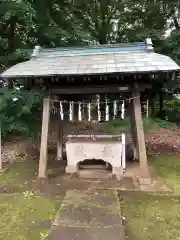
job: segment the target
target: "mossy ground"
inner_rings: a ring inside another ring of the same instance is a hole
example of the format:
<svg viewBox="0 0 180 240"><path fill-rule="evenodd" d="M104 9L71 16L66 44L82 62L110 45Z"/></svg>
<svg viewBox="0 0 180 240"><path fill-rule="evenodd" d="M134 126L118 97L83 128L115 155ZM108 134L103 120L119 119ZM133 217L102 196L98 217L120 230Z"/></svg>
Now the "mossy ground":
<svg viewBox="0 0 180 240"><path fill-rule="evenodd" d="M47 233L58 209L60 205L60 200L53 198L40 196L36 191L29 186L29 190L26 185L31 180L36 178L36 167L35 163L30 161L30 162L19 163L15 163L9 171L0 175L0 187L2 188L5 186L12 186L12 192L6 193L0 193L0 214L1 218L0 225L0 239L7 240L43 240L47 239ZM25 185L27 190L22 190L22 192L17 192L13 191L13 185L18 186Z"/></svg>
<svg viewBox="0 0 180 240"><path fill-rule="evenodd" d="M167 196L158 196L154 194L140 193L126 193L128 192L121 193L122 198L121 205L124 222L125 230L128 236L128 240L167 240L180 239L180 177L180 156L158 156L154 158L152 163L156 170L164 179L166 183L172 190L174 194Z"/></svg>

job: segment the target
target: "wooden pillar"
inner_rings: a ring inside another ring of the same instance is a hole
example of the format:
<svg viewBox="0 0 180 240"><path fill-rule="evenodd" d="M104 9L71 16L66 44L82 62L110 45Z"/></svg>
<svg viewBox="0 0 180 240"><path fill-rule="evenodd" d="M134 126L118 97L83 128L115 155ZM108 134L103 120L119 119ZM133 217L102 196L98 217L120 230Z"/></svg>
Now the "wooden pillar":
<svg viewBox="0 0 180 240"><path fill-rule="evenodd" d="M43 103L43 108L42 125L41 141L40 152L39 169L38 177L41 178L46 178L47 176L47 166L48 148L48 134L49 126L50 112L50 108L51 102L50 97L45 97Z"/></svg>
<svg viewBox="0 0 180 240"><path fill-rule="evenodd" d="M133 148L133 152L134 160L135 160L139 159L138 155L137 144L137 135L135 127L135 122L134 107L133 102L132 100L129 104L129 113L130 117L131 129L132 142Z"/></svg>
<svg viewBox="0 0 180 240"><path fill-rule="evenodd" d="M139 88L138 84L135 84L133 90L132 94L133 100L134 119L135 121L136 140L137 145L138 155L140 163L141 179L149 179L149 175L147 159L146 149L144 132L143 125L141 109L140 96L138 88Z"/></svg>
<svg viewBox="0 0 180 240"><path fill-rule="evenodd" d="M57 130L57 160L63 160L63 123L58 117Z"/></svg>

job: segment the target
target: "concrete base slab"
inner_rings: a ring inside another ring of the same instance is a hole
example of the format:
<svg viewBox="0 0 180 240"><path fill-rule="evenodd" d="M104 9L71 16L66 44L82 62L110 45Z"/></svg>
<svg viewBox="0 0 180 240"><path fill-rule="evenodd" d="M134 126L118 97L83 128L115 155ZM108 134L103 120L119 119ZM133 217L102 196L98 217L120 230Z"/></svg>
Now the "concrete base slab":
<svg viewBox="0 0 180 240"><path fill-rule="evenodd" d="M120 180L123 174L123 167L113 167L113 173L116 177L119 181Z"/></svg>
<svg viewBox="0 0 180 240"><path fill-rule="evenodd" d="M103 181L95 182L91 182L90 187L92 189L113 189L118 191L119 190L126 190L131 191L138 190L136 191L140 190L139 182L137 179L136 181L131 178L122 178L119 180Z"/></svg>
<svg viewBox="0 0 180 240"><path fill-rule="evenodd" d="M152 183L152 179L151 178L147 178L141 177L139 179L140 185L151 185Z"/></svg>
<svg viewBox="0 0 180 240"><path fill-rule="evenodd" d="M149 185L150 184L146 185L140 185L140 190L143 191L153 192L155 193L157 192L162 193L166 193L166 192L170 193L172 192L171 189L170 189L161 181L154 181Z"/></svg>
<svg viewBox="0 0 180 240"><path fill-rule="evenodd" d="M73 173L71 174L76 173L77 173L77 169L78 170L76 165L68 165L65 170L67 174L68 173Z"/></svg>

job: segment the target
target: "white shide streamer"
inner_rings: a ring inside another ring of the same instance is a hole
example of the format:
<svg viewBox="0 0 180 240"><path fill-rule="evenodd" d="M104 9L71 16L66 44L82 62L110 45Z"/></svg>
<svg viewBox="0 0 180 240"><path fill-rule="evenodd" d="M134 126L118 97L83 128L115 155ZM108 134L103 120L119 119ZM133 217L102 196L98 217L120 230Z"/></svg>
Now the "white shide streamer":
<svg viewBox="0 0 180 240"><path fill-rule="evenodd" d="M74 110L74 102L70 102L69 107L69 119L72 123L73 120Z"/></svg>
<svg viewBox="0 0 180 240"><path fill-rule="evenodd" d="M106 102L105 105L105 109L106 107L105 111L106 115L105 116L105 120L108 121L109 121L109 106L107 101L107 97L105 101Z"/></svg>
<svg viewBox="0 0 180 240"><path fill-rule="evenodd" d="M91 103L89 101L88 106L88 120L90 123L91 119Z"/></svg>
<svg viewBox="0 0 180 240"><path fill-rule="evenodd" d="M78 104L78 120L81 121L82 121L82 103L80 101Z"/></svg>
<svg viewBox="0 0 180 240"><path fill-rule="evenodd" d="M113 118L115 121L115 119L117 115L117 101L114 101L113 104Z"/></svg>
<svg viewBox="0 0 180 240"><path fill-rule="evenodd" d="M61 120L64 120L64 118L63 105L61 101L60 102L60 112Z"/></svg>
<svg viewBox="0 0 180 240"><path fill-rule="evenodd" d="M124 119L125 108L124 99L121 106L121 119Z"/></svg>
<svg viewBox="0 0 180 240"><path fill-rule="evenodd" d="M125 117L125 101L120 100L108 101L107 97L106 97L104 102L100 102L100 95L96 95L96 102L90 102L84 103L85 108L86 107L88 115L88 121L91 122L92 118L92 108L94 105L94 103L97 107L97 113L98 121L99 123L102 119L102 115L100 106L105 104L105 121L109 121L111 117L110 114L110 107L112 102L113 111L112 118L112 119L116 119L119 110L120 108L121 114L121 119L124 119ZM60 107L60 111L59 113L61 120L64 120L65 113L64 112L64 108L63 104L67 102L69 106L69 114L68 112L69 117L69 121L72 122L74 121L74 105L77 104L78 104L78 120L81 121L82 121L83 117L83 102L77 102L69 101L71 102L65 101L59 101ZM57 111L56 107L52 104L52 113L56 115ZM121 102L120 105L117 103Z"/></svg>
<svg viewBox="0 0 180 240"><path fill-rule="evenodd" d="M101 116L100 105L100 95L97 95L97 102L98 116L98 122L102 121L101 120Z"/></svg>

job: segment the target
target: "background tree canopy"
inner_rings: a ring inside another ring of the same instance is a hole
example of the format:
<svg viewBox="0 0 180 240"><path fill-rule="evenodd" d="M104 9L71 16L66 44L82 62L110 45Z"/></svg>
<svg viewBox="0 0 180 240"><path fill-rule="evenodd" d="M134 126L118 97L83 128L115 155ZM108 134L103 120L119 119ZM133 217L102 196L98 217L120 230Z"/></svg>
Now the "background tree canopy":
<svg viewBox="0 0 180 240"><path fill-rule="evenodd" d="M65 46L98 43L100 44L121 42L138 41L143 40L147 37L151 37L155 46L157 51L172 55L170 56L179 62L179 18L180 0L163 0L165 1L155 0L74 0L0 0L0 60L1 68L11 65L28 57L31 50L37 43L44 47L61 46ZM168 29L174 30L169 35L165 37Z"/></svg>
<svg viewBox="0 0 180 240"><path fill-rule="evenodd" d="M120 43L124 42L143 41L147 37L151 37L156 51L168 55L173 58L176 62L180 63L180 6L180 0L114 0L20 0L0 0L0 71L18 62L26 60L30 55L34 46L38 44L44 47L72 46L92 44ZM23 97L23 92L20 91L22 102L20 111L23 116L28 114L23 106L26 100L30 110L32 110L32 104L35 104L33 98L29 96L29 100ZM167 83L164 87L172 93L179 91L180 82L178 77L175 81ZM154 91L151 98L157 97L157 91ZM7 106L9 100L6 97L6 102L3 106ZM1 97L6 95L8 91L6 88L6 93L1 94ZM37 108L39 108L39 101L36 97L37 103ZM158 86L154 89L162 88L162 86ZM10 116L6 113L11 120ZM163 99L161 94L161 100Z"/></svg>

